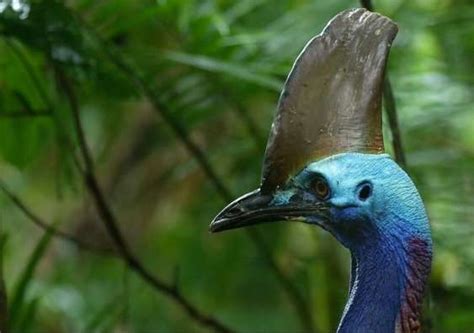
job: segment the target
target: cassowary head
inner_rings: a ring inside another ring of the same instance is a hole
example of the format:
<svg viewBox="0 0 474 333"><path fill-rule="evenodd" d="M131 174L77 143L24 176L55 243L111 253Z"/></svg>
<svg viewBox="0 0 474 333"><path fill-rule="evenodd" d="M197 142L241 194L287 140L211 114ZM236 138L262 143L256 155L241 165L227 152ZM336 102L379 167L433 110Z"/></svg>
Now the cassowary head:
<svg viewBox="0 0 474 333"><path fill-rule="evenodd" d="M297 59L283 89L265 154L261 188L242 197L227 207L216 217L211 226L211 231L220 231L259 223L286 220L317 224L330 232L348 248L363 244L365 236L409 227L412 232L424 235L429 229L421 200L414 185L408 176L389 156L384 154L381 120L381 99L385 67L391 43L397 32L397 26L386 17L360 9L344 12L336 16L321 33L308 43Z"/></svg>
<svg viewBox="0 0 474 333"><path fill-rule="evenodd" d="M265 153L260 188L243 196L230 204L216 216L210 227L212 233L266 222L283 221L298 221L319 226L330 232L341 244L350 249L353 258L350 296L338 332L417 332L420 327L421 300L431 264L431 238L429 224L422 201L411 179L384 151L382 132L381 102L385 67L390 46L397 32L397 26L386 17L362 9L343 11L331 21L321 34L310 40L297 59L288 77L281 95Z"/></svg>
<svg viewBox="0 0 474 333"><path fill-rule="evenodd" d="M381 236L395 236L405 230L424 239L429 235L429 227L421 199L413 183L406 173L386 154L341 153L309 164L280 187L266 194L259 190L250 193L234 201L217 216L211 226L211 231L219 231L267 222L282 221L297 221L320 226L331 233L345 246L354 251L369 245Z"/></svg>

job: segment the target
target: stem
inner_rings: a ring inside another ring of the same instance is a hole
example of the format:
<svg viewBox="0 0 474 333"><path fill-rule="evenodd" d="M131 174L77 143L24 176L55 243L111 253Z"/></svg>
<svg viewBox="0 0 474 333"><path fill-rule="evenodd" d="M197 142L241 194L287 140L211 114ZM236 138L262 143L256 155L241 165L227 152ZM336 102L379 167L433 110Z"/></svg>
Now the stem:
<svg viewBox="0 0 474 333"><path fill-rule="evenodd" d="M396 104L392 87L389 78L388 73L386 73L384 78L383 95L384 108L389 122L389 126L392 134L392 143L395 157L395 161L404 169L407 168L405 155L403 147L397 113ZM375 11L371 0L359 0L362 7L370 11Z"/></svg>
<svg viewBox="0 0 474 333"><path fill-rule="evenodd" d="M0 189L13 203L16 206L20 209L25 216L37 226L46 232L50 232L54 236L75 244L80 249L92 252L109 255L113 255L112 252L97 248L93 247L86 242L72 235L59 230L44 221L37 215L17 196L7 188L4 182L0 179Z"/></svg>
<svg viewBox="0 0 474 333"><path fill-rule="evenodd" d="M69 103L79 147L84 164L84 170L82 170L83 179L87 189L92 198L98 213L108 233L115 245L118 252L126 264L146 282L155 289L171 298L179 304L188 314L191 317L202 325L222 333L230 333L235 332L215 318L202 312L186 299L179 289L161 280L146 269L143 263L131 251L118 225L118 221L107 202L105 197L95 176L92 155L87 144L79 113L79 106L71 83L65 74L60 68L53 64L58 82L58 86L63 92Z"/></svg>
<svg viewBox="0 0 474 333"><path fill-rule="evenodd" d="M392 141L396 162L404 169L406 169L406 159L403 147L398 119L397 112L393 90L389 79L387 75L384 81L384 88L383 93L385 110L387 115L392 135Z"/></svg>

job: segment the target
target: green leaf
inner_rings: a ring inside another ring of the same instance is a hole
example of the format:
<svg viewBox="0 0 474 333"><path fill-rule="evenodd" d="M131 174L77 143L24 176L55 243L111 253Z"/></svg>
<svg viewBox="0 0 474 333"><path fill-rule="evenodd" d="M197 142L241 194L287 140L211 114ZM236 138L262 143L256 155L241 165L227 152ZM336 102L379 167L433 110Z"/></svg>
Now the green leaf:
<svg viewBox="0 0 474 333"><path fill-rule="evenodd" d="M17 328L15 329L19 332L27 332L31 330L31 329L35 327L33 325L37 314L38 306L40 301L40 297L36 297L31 300L32 301L27 302L23 312Z"/></svg>
<svg viewBox="0 0 474 333"><path fill-rule="evenodd" d="M175 62L191 66L199 69L221 74L227 74L251 83L276 91L280 91L282 85L281 81L271 76L260 74L255 71L249 70L248 66L224 62L219 60L204 56L175 52L167 52L164 56L168 59Z"/></svg>
<svg viewBox="0 0 474 333"><path fill-rule="evenodd" d="M39 240L29 258L27 263L22 272L14 288L10 309L9 328L11 329L15 329L16 325L20 325L19 319L23 311L28 307L28 303L26 301L26 296L29 285L33 280L35 271L38 265L45 254L52 239L52 232L46 232Z"/></svg>

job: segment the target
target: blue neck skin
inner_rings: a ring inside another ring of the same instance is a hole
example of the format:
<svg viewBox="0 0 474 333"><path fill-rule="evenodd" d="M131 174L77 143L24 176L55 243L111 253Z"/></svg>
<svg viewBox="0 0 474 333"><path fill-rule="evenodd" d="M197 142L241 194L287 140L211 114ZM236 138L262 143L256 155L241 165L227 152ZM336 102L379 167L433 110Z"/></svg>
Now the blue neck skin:
<svg viewBox="0 0 474 333"><path fill-rule="evenodd" d="M311 177L311 172L323 175L331 188L331 223L326 223L325 227L346 247L351 251L353 261L350 294L338 331L340 333L370 332L375 333L410 333L419 331L424 287L428 277L431 265L431 234L427 215L422 201L415 186L407 174L387 155L378 155L354 153L343 153L310 164L294 181L302 185ZM362 181L369 181L372 185L372 195L364 202L360 201L355 190Z"/></svg>
<svg viewBox="0 0 474 333"><path fill-rule="evenodd" d="M315 174L324 177L331 189L329 214L332 218L321 226L328 230L351 252L353 260L350 295L338 331L340 333L391 333L395 332L410 333L419 331L424 286L430 272L432 244L429 221L422 201L415 186L407 174L387 155L352 153L342 153L310 164L293 178L286 188L279 192L275 205L284 204L290 200L294 194L294 188L308 188ZM372 194L365 200L359 198L358 186L368 181L372 186ZM306 223L322 225L317 218L306 217ZM307 191L308 201L312 200L312 191Z"/></svg>
<svg viewBox="0 0 474 333"><path fill-rule="evenodd" d="M361 232L360 236L361 240L347 245L351 246L356 243L352 249L352 271L350 296L345 308L341 322L338 329L338 333L373 332L377 333L398 332L415 332L420 323L420 314L423 290L429 271L429 265L431 258L431 247L429 242L424 241L406 230L397 230L388 234L380 230L372 229ZM413 301L408 302L408 298Z"/></svg>
<svg viewBox="0 0 474 333"><path fill-rule="evenodd" d="M390 248L384 245L380 242L379 244L363 246L357 251L353 251L352 256L353 263L352 282L349 299L345 309L341 323L338 330L339 333L352 332L394 332L395 324L397 317L401 307L401 299L403 291L404 268L397 258L396 250Z"/></svg>

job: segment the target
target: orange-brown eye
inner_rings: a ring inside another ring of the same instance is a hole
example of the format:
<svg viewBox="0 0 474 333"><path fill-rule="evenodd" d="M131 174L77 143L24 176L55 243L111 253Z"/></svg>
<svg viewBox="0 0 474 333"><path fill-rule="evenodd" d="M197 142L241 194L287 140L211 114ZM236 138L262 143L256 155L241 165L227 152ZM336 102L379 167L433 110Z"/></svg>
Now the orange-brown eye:
<svg viewBox="0 0 474 333"><path fill-rule="evenodd" d="M330 194L330 191L329 186L326 181L322 178L318 177L313 183L313 189L316 195L319 199L324 200L328 198Z"/></svg>

